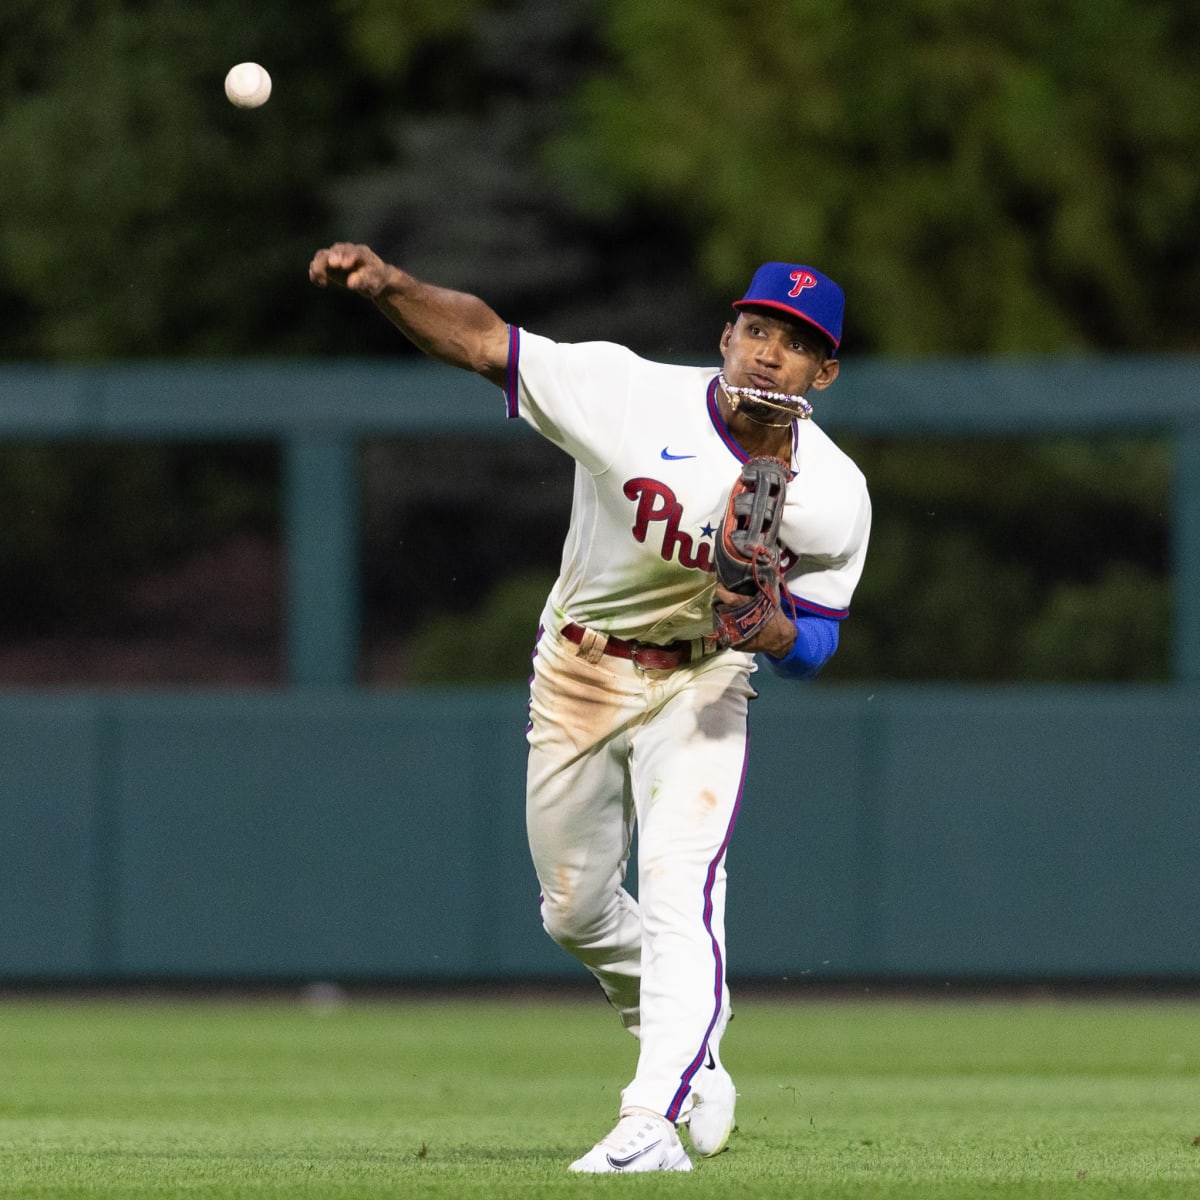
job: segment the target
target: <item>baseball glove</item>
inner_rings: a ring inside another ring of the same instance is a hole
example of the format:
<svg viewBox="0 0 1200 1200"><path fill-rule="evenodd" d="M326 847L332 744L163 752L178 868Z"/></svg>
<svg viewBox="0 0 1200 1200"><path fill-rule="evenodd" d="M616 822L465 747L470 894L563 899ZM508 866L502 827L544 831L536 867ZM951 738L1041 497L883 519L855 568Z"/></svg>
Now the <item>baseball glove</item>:
<svg viewBox="0 0 1200 1200"><path fill-rule="evenodd" d="M728 590L748 598L743 603L732 605L714 601L714 641L718 648L735 647L755 637L779 607L780 575L780 555L778 536L787 488L788 466L779 459L758 456L747 461L730 492L722 525L715 543L715 568L718 580Z"/></svg>

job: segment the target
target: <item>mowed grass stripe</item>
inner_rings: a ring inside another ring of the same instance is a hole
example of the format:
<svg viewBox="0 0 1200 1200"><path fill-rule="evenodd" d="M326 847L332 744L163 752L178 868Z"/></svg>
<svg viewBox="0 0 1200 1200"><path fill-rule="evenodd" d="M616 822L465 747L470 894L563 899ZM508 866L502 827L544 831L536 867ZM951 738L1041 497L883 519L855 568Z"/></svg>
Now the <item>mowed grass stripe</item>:
<svg viewBox="0 0 1200 1200"><path fill-rule="evenodd" d="M994 1001L738 1001L724 1055L739 1084L739 1130L729 1151L687 1175L579 1179L565 1165L609 1128L637 1051L597 995L590 1003L575 1000L463 1001L352 1000L344 1006L316 1007L293 1001L12 1000L0 1003L0 1197L355 1197L545 1197L637 1192L637 1196L883 1198L1200 1197L1200 1004L1178 1002Z"/></svg>

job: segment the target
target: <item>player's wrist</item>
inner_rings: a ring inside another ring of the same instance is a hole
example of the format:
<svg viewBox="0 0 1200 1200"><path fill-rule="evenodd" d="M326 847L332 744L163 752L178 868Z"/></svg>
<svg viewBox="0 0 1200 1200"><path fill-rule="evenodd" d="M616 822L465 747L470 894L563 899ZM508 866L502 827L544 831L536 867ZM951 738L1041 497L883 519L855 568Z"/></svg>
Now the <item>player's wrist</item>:
<svg viewBox="0 0 1200 1200"><path fill-rule="evenodd" d="M406 293L411 291L416 283L415 279L399 268L391 264L381 263L376 282L371 292L371 298L376 302L386 304L403 297Z"/></svg>
<svg viewBox="0 0 1200 1200"><path fill-rule="evenodd" d="M795 624L780 610L778 610L771 622L762 632L763 645L760 647L761 651L776 659L782 660L788 658L795 645L798 634Z"/></svg>

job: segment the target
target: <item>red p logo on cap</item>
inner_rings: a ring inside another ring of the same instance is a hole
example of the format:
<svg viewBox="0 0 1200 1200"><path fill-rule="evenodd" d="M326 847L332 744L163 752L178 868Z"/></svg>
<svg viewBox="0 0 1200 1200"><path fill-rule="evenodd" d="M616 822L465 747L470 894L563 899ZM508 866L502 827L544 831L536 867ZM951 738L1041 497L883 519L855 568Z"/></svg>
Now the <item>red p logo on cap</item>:
<svg viewBox="0 0 1200 1200"><path fill-rule="evenodd" d="M788 293L789 297L797 297L804 289L815 287L818 281L812 273L807 271L798 270L790 273L790 277L794 285Z"/></svg>

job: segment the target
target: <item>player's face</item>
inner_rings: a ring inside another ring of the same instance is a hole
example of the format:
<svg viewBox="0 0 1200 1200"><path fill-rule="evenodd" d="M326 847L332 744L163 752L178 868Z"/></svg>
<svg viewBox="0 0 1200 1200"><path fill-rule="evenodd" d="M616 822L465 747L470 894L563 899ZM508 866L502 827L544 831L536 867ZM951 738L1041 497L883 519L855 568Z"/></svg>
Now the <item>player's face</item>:
<svg viewBox="0 0 1200 1200"><path fill-rule="evenodd" d="M757 310L742 310L733 323L726 325L720 344L726 378L731 385L804 396L812 389L821 390L833 382L838 372L838 360L827 356L818 334L801 323L771 316Z"/></svg>

